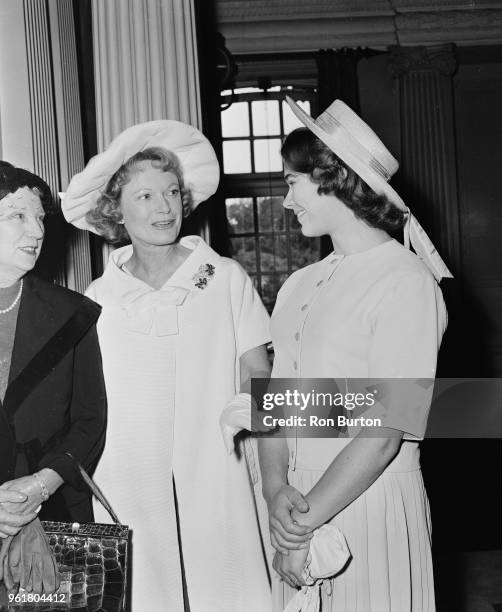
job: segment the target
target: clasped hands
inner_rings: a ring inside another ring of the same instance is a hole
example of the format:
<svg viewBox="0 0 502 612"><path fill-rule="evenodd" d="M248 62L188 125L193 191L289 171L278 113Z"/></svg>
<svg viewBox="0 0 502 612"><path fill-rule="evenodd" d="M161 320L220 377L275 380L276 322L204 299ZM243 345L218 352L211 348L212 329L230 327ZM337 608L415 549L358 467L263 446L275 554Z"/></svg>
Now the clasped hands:
<svg viewBox="0 0 502 612"><path fill-rule="evenodd" d="M5 538L16 535L22 527L32 521L36 516L36 510L43 501L43 492L41 487L35 476L26 476L3 483L0 487L0 538Z"/></svg>
<svg viewBox="0 0 502 612"><path fill-rule="evenodd" d="M268 504L271 544L276 550L273 562L273 567L283 579L291 586L297 588L306 585L303 575L303 571L310 547L310 541L313 536L313 530L308 526L299 524L293 515L308 512L309 504L301 493L291 485L283 484L275 493Z"/></svg>
<svg viewBox="0 0 502 612"><path fill-rule="evenodd" d="M0 486L0 578L9 590L17 585L24 590L40 593L54 593L59 585L59 575L45 534L36 512L41 504L46 498L46 490L36 476L31 475L8 481Z"/></svg>

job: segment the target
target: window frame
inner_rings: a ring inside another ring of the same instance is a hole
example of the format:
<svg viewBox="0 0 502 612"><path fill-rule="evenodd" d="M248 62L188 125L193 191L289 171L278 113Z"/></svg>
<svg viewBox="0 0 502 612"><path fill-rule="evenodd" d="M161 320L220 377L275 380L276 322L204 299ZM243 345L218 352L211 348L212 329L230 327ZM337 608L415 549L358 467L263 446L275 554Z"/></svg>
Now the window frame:
<svg viewBox="0 0 502 612"><path fill-rule="evenodd" d="M230 222L228 235L232 247L236 238L254 238L256 265L256 270L246 270L254 279L256 288L264 301L264 277L275 277L288 276L298 268L293 265L292 244L292 238L297 234L301 234L300 226L292 227L293 215L290 211L285 211L284 224L284 229L276 229L272 228L268 231L261 230L258 217L258 198L284 197L287 192L287 186L284 181L283 172L253 172L247 173L235 173L223 174L222 181L222 193L225 203L225 213L227 214L226 200L234 198L253 198L253 231L240 231L236 233L232 231ZM222 137L222 142L236 140L246 140L250 142L251 160L251 168L254 169L254 142L258 140L269 140L275 138L282 140L284 136L284 121L282 107L279 112L279 122L280 134L259 135L255 136L253 131L252 102L257 101L279 100L279 107L287 94L294 99L310 101L311 114L316 114L317 94L315 86L306 87L281 87L281 91L258 91L229 94L221 98L222 104L226 104L231 98L233 102L248 102L249 136ZM264 236L285 236L287 269L263 270L261 257L260 238ZM319 240L319 257L321 252ZM269 309L273 304L268 303Z"/></svg>

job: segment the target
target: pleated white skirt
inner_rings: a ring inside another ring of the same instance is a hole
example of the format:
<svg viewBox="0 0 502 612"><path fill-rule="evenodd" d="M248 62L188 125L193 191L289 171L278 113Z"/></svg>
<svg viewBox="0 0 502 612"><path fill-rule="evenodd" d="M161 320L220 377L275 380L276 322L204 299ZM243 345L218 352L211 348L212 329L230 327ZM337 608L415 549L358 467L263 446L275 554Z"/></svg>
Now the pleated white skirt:
<svg viewBox="0 0 502 612"><path fill-rule="evenodd" d="M430 511L420 469L406 472L384 472L370 488L331 521L336 526L344 533L352 556L351 560L341 573L331 580L331 595L322 590L322 612L435 612L433 573L431 554L431 534ZM289 472L289 483L305 494L312 488L322 475L322 471L298 469ZM274 579L274 612L282 611L296 591L280 580Z"/></svg>

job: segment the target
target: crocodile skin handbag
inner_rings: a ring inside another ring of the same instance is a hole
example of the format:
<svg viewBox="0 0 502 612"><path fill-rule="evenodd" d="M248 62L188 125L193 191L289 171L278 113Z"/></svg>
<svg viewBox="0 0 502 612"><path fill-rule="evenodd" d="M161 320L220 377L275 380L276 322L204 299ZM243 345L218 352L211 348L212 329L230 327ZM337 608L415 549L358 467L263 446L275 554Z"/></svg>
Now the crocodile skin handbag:
<svg viewBox="0 0 502 612"><path fill-rule="evenodd" d="M13 597L7 595L11 601L6 609L10 612L30 611L59 612L67 610L77 610L81 612L123 612L126 608L126 595L129 528L121 524L103 494L81 466L77 465L82 477L97 498L109 512L115 524L88 523L84 524L41 521L58 565L61 581L59 589L56 593L40 595L21 591ZM0 609L5 610L0 603Z"/></svg>

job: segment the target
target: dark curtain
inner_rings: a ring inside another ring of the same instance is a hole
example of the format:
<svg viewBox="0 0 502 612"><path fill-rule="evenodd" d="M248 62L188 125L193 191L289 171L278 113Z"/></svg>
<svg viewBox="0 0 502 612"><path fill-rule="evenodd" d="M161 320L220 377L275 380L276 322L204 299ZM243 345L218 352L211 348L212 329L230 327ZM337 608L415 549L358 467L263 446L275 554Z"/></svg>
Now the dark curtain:
<svg viewBox="0 0 502 612"><path fill-rule="evenodd" d="M367 55L367 51L359 49L321 50L317 53L316 58L318 73L318 95L319 113L323 112L335 99L341 99L357 113L360 111L359 90L357 68L358 61Z"/></svg>
<svg viewBox="0 0 502 612"><path fill-rule="evenodd" d="M223 172L222 138L220 114L220 88L221 76L225 71L225 57L221 50L224 46L224 38L216 31L215 9L213 0L195 0L196 33L197 37L202 117L202 130L213 146L219 159L221 172ZM220 255L229 256L230 252L225 204L221 186L221 177L220 186L215 194L207 201L201 204L183 224L182 234L197 234L207 219L209 227L211 247L215 249Z"/></svg>
<svg viewBox="0 0 502 612"><path fill-rule="evenodd" d="M97 137L95 95L93 44L92 17L91 0L73 0L73 11L75 31L80 104L84 155L84 162L87 163L97 152ZM99 277L103 272L103 258L102 251L103 239L90 232L91 265L93 278Z"/></svg>
<svg viewBox="0 0 502 612"><path fill-rule="evenodd" d="M83 132L84 158L86 162L97 153L97 140L94 72L92 26L92 15L91 0L73 0L73 9L75 29L79 87L80 102Z"/></svg>

